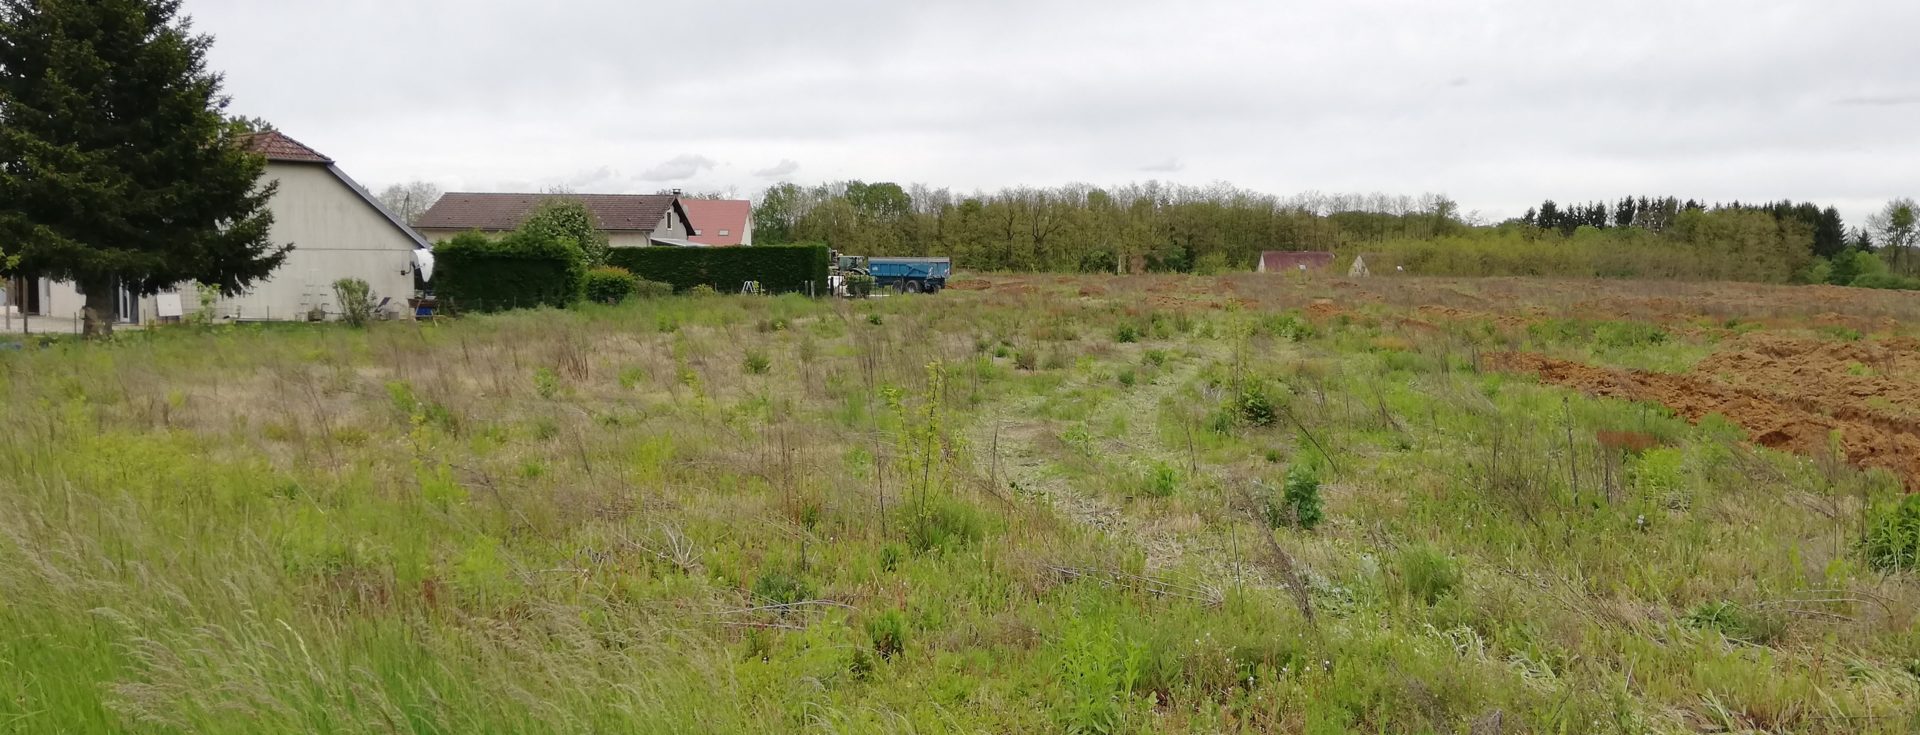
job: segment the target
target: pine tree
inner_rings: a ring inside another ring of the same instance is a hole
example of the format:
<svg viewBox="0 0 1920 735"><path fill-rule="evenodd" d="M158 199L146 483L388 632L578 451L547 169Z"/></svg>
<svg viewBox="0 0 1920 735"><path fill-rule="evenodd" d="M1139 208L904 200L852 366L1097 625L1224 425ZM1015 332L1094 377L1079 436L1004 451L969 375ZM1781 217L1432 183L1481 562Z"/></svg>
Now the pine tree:
<svg viewBox="0 0 1920 735"><path fill-rule="evenodd" d="M212 285L231 296L272 272L291 249L269 241L272 218L266 207L277 187L259 184L266 162L242 147L243 126L226 118L221 75L206 69L205 56L213 38L191 33L190 21L179 14L181 0L0 0L0 240L17 248L19 273L73 281L85 295L86 334L109 336L120 288L145 296L190 280Z"/></svg>

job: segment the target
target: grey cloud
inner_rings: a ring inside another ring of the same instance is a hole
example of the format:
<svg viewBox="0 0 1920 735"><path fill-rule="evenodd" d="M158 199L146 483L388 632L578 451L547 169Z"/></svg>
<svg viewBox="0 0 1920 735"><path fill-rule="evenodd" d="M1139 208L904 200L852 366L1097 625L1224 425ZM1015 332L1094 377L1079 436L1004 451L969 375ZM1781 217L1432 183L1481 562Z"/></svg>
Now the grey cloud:
<svg viewBox="0 0 1920 735"><path fill-rule="evenodd" d="M770 167L751 172L754 177L776 179L790 176L799 171L801 165L790 159L782 159L780 162Z"/></svg>
<svg viewBox="0 0 1920 735"><path fill-rule="evenodd" d="M690 179L717 166L716 162L703 156L687 154L675 157L642 173L640 179L644 181L677 181Z"/></svg>
<svg viewBox="0 0 1920 735"><path fill-rule="evenodd" d="M1442 191L1497 220L1548 198L1581 201L1645 191L1716 200L1789 198L1848 204L1911 194L1920 151L1909 121L1883 111L1920 104L1907 70L1919 68L1920 4L1846 0L1753 7L1651 0L1484 0L1469 14L1441 4L1301 0L1283 5L1193 0L1174 13L1152 0L984 0L970 4L828 0L800 5L728 0L672 6L604 0L547 0L552 12L530 15L509 0L413 0L385 5L317 0L192 0L196 28L218 36L209 63L226 74L235 112L264 116L366 181L453 181L466 188L506 188L502 182L563 183L612 191L736 187L745 194L802 171L785 163L805 160L807 177L921 182L957 190L1157 178L1193 185L1222 180L1283 195L1306 190ZM287 55L283 47L288 26L322 37L352 37L363 54ZM649 56L701 60L666 73L627 54L633 27L658 27L663 17L672 30L648 37ZM1142 53L1172 37L1192 53ZM1300 27L1355 29L1348 34L1300 36ZM769 168L716 165L718 161L782 162ZM728 53L712 53L716 32L727 38Z"/></svg>
<svg viewBox="0 0 1920 735"><path fill-rule="evenodd" d="M1837 100L1834 104L1842 106L1894 107L1899 106L1920 105L1920 94L1912 95L1870 96L1847 97Z"/></svg>

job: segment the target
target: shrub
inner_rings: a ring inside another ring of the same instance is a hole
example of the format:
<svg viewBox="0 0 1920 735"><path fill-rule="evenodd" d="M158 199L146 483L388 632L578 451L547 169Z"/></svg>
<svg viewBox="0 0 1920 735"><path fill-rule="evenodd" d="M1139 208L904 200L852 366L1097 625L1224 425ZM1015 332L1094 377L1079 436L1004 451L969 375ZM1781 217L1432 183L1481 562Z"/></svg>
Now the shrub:
<svg viewBox="0 0 1920 735"><path fill-rule="evenodd" d="M787 292L826 294L830 251L825 246L750 246L746 247L697 248L648 247L615 249L609 256L609 264L623 267L641 277L670 284L680 291L706 285L718 292L737 292L746 281L757 281L763 289L776 293Z"/></svg>
<svg viewBox="0 0 1920 735"><path fill-rule="evenodd" d="M852 298L869 298L874 290L876 281L872 276L862 275L850 275L845 277L845 288L848 296Z"/></svg>
<svg viewBox="0 0 1920 735"><path fill-rule="evenodd" d="M514 308L548 306L562 308L579 300L586 271L581 251L568 241L545 239L518 231L496 240L472 231L435 246L436 270L433 283L438 297L450 312L469 311L500 311Z"/></svg>
<svg viewBox="0 0 1920 735"><path fill-rule="evenodd" d="M1119 326L1115 331L1114 341L1118 343L1135 343L1139 341L1141 336L1140 331L1137 326L1127 323Z"/></svg>
<svg viewBox="0 0 1920 735"><path fill-rule="evenodd" d="M1889 273L1870 273L1855 278L1851 284L1853 287L1899 290L1920 290L1920 278L1905 276Z"/></svg>
<svg viewBox="0 0 1920 735"><path fill-rule="evenodd" d="M1409 598L1430 606L1451 593L1460 583L1462 576L1455 561L1446 555L1428 546L1423 545L1409 547L1400 552L1398 563L1403 591Z"/></svg>
<svg viewBox="0 0 1920 735"><path fill-rule="evenodd" d="M371 322L374 316L374 307L370 286L366 281L356 278L343 278L333 284L337 302L341 308L343 321L350 326L362 327Z"/></svg>
<svg viewBox="0 0 1920 735"><path fill-rule="evenodd" d="M617 304L634 295L639 287L639 279L625 269L613 266L603 266L589 270L585 277L584 290L586 299L597 303L610 304Z"/></svg>
<svg viewBox="0 0 1920 735"><path fill-rule="evenodd" d="M658 298L672 295L675 289L669 284L635 277L634 296L645 299Z"/></svg>
<svg viewBox="0 0 1920 735"><path fill-rule="evenodd" d="M536 238L546 240L569 241L579 248L588 266L601 266L607 263L609 248L608 238L599 228L595 217L581 200L556 196L540 203L518 230Z"/></svg>
<svg viewBox="0 0 1920 735"><path fill-rule="evenodd" d="M1865 554L1870 565L1881 571L1897 572L1914 570L1920 561L1920 495L1908 495L1897 505L1877 510L1871 515L1863 544Z"/></svg>
<svg viewBox="0 0 1920 735"><path fill-rule="evenodd" d="M1277 420L1276 409L1264 391L1256 387L1248 387L1241 392L1237 407L1240 418L1249 424L1261 427L1271 427Z"/></svg>
<svg viewBox="0 0 1920 735"><path fill-rule="evenodd" d="M1307 466L1297 464L1290 468L1285 479L1282 501L1282 507L1287 514L1288 521L1293 525L1304 530L1311 530L1323 520L1324 515L1320 481L1316 473Z"/></svg>
<svg viewBox="0 0 1920 735"><path fill-rule="evenodd" d="M890 660L904 651L907 624L905 616L899 610L890 610L867 621L865 625L866 631L873 644L875 651L881 658Z"/></svg>
<svg viewBox="0 0 1920 735"><path fill-rule="evenodd" d="M1612 347L1629 347L1659 345L1666 343L1670 335L1663 329L1654 325L1638 322L1602 322L1594 327L1594 340L1603 346Z"/></svg>
<svg viewBox="0 0 1920 735"><path fill-rule="evenodd" d="M752 591L756 598L769 605L791 605L812 599L813 590L805 580L784 571L770 570L762 573L753 584Z"/></svg>

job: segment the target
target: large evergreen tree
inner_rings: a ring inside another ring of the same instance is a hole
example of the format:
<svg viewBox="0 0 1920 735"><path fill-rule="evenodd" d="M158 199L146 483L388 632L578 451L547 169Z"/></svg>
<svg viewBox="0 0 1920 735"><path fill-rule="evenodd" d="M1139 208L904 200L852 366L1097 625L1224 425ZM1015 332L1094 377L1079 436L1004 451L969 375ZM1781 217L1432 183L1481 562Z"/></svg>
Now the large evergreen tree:
<svg viewBox="0 0 1920 735"><path fill-rule="evenodd" d="M190 20L180 15L180 0L0 0L0 239L19 260L17 272L73 281L85 295L87 334L109 335L120 288L147 295L185 281L213 284L231 296L274 271L290 248L269 241L272 218L266 207L276 187L259 185L266 161L242 146L243 127L226 118L220 75L208 70L204 58L213 38L192 33Z"/></svg>

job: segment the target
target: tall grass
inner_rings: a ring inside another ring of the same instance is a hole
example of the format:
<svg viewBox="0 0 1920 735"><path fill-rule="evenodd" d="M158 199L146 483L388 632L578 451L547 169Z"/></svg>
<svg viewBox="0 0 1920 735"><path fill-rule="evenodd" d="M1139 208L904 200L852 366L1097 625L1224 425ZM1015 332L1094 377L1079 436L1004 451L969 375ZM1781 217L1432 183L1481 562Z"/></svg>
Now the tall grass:
<svg viewBox="0 0 1920 735"><path fill-rule="evenodd" d="M1584 397L1471 368L1474 350L1531 337L1524 327L1407 333L1365 313L1340 319L1173 303L1131 314L1135 281L1112 280L1113 300L1077 297L1080 284L856 303L702 296L416 324L176 330L0 354L0 394L14 410L0 426L0 732L1467 732L1666 732L1701 726L1792 732L1911 732L1920 592L1908 571L1880 572L1862 541L1873 511L1898 500L1891 480L1744 446L1722 427L1687 425L1649 407ZM1618 359L1694 345L1687 334L1610 326ZM1595 439L1598 431L1638 431L1662 444L1627 463ZM1272 498L1320 523L1272 525L1251 487L1288 488Z"/></svg>

